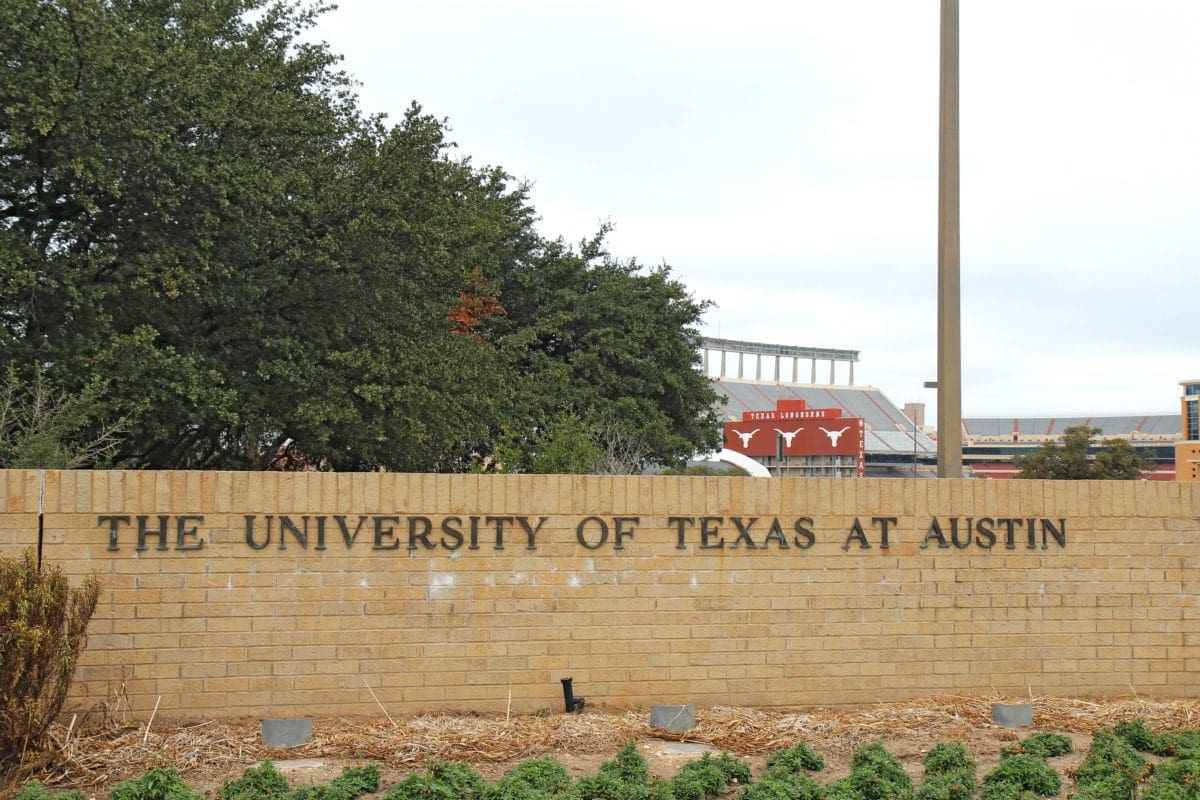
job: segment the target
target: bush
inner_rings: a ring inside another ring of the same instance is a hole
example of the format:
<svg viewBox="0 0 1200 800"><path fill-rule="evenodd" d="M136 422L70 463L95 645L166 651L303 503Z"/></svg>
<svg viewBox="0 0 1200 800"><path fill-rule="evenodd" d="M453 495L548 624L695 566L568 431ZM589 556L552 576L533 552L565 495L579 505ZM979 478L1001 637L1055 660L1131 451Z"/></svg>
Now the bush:
<svg viewBox="0 0 1200 800"><path fill-rule="evenodd" d="M675 800L703 800L707 797L713 797L723 794L730 783L736 782L745 785L752 782L752 772L747 764L726 753L714 758L706 752L700 759L685 764L670 782L671 794Z"/></svg>
<svg viewBox="0 0 1200 800"><path fill-rule="evenodd" d="M960 743L939 743L930 750L924 761L924 775L915 795L918 800L967 800L975 795L976 789L977 764L969 757L964 746Z"/></svg>
<svg viewBox="0 0 1200 800"><path fill-rule="evenodd" d="M1057 772L1047 764L1043 758L1028 753L1004 755L996 768L983 777L983 800L1011 800L1027 791L1038 795L1047 796L1057 794L1061 788L1061 779Z"/></svg>
<svg viewBox="0 0 1200 800"><path fill-rule="evenodd" d="M851 796L867 800L903 800L914 797L913 783L896 757L885 749L881 743L876 742L859 749L852 754L851 773L847 779Z"/></svg>
<svg viewBox="0 0 1200 800"><path fill-rule="evenodd" d="M1112 729L1115 734L1126 741L1135 749L1141 752L1153 752L1157 744L1157 738L1149 728L1144 720L1140 718L1121 722L1114 725Z"/></svg>
<svg viewBox="0 0 1200 800"><path fill-rule="evenodd" d="M938 772L926 772L915 794L916 800L968 800L974 796L976 789L976 774L975 767Z"/></svg>
<svg viewBox="0 0 1200 800"><path fill-rule="evenodd" d="M174 768L162 768L149 771L140 777L122 782L113 788L109 795L109 800L203 800L203 796L186 785Z"/></svg>
<svg viewBox="0 0 1200 800"><path fill-rule="evenodd" d="M345 769L342 774L326 785L296 787L288 796L289 800L354 800L364 794L376 792L379 788L380 772L378 765L370 765Z"/></svg>
<svg viewBox="0 0 1200 800"><path fill-rule="evenodd" d="M464 765L437 760L429 760L426 773L411 773L385 795L383 800L474 800L481 797L486 785L481 776L471 768Z"/></svg>
<svg viewBox="0 0 1200 800"><path fill-rule="evenodd" d="M968 755L962 743L947 743L943 742L935 745L926 756L923 763L926 774L948 774L968 771L974 776L978 766Z"/></svg>
<svg viewBox="0 0 1200 800"><path fill-rule="evenodd" d="M778 751L768 757L766 764L768 773L777 773L792 774L804 771L822 771L825 766L824 758L813 750L806 743L802 742L791 748Z"/></svg>
<svg viewBox="0 0 1200 800"><path fill-rule="evenodd" d="M1019 743L1025 753L1043 758L1056 757L1073 752L1073 742L1068 736L1046 732L1038 732L1027 737Z"/></svg>
<svg viewBox="0 0 1200 800"><path fill-rule="evenodd" d="M1150 763L1129 742L1113 733L1112 729L1103 729L1094 736L1088 756L1076 770L1075 777L1077 783L1086 783L1104 778L1114 774L1123 774L1135 784L1144 779L1150 772Z"/></svg>
<svg viewBox="0 0 1200 800"><path fill-rule="evenodd" d="M824 792L820 784L804 773L798 773L777 771L767 773L758 781L749 785L741 792L740 800L821 800Z"/></svg>
<svg viewBox="0 0 1200 800"><path fill-rule="evenodd" d="M564 766L552 757L527 759L519 764L505 776L485 789L482 796L487 800L551 800L566 794L572 789L572 779Z"/></svg>
<svg viewBox="0 0 1200 800"><path fill-rule="evenodd" d="M34 780L23 786L17 795L16 800L84 800L82 793L76 790L51 793L38 781Z"/></svg>
<svg viewBox="0 0 1200 800"><path fill-rule="evenodd" d="M276 769L273 762L268 759L258 766L246 770L242 776L227 784L219 790L218 795L222 800L280 800L288 795L290 787L287 781Z"/></svg>
<svg viewBox="0 0 1200 800"><path fill-rule="evenodd" d="M1175 733L1164 734L1158 737L1153 750L1154 754L1161 756L1172 757L1191 754L1200 755L1200 732L1193 730L1186 730Z"/></svg>
<svg viewBox="0 0 1200 800"><path fill-rule="evenodd" d="M1124 775L1115 774L1078 786L1074 796L1074 800L1133 800L1137 793L1137 784Z"/></svg>
<svg viewBox="0 0 1200 800"><path fill-rule="evenodd" d="M0 557L0 762L19 761L42 747L47 729L62 710L73 680L75 668L86 643L86 629L98 602L100 586L97 576L89 576L79 589L71 589L66 577L56 565L40 571L34 553L28 550L18 559Z"/></svg>

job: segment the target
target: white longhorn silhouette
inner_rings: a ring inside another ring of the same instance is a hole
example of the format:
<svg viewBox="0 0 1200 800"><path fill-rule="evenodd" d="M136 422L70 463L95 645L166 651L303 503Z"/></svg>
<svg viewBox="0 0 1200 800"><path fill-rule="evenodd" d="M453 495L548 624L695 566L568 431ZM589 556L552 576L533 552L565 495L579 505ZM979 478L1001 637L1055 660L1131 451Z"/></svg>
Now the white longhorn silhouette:
<svg viewBox="0 0 1200 800"><path fill-rule="evenodd" d="M749 432L731 431L741 438L743 447L748 447L751 439L760 429L757 428Z"/></svg>
<svg viewBox="0 0 1200 800"><path fill-rule="evenodd" d="M803 427L799 427L793 431L788 432L775 428L774 430L784 438L785 442L785 446L790 447L792 446L792 442L794 438L799 432L803 430Z"/></svg>
<svg viewBox="0 0 1200 800"><path fill-rule="evenodd" d="M832 446L836 447L840 438L844 433L845 431L849 430L849 425L835 431L828 430L821 426L819 426L821 430L829 436Z"/></svg>

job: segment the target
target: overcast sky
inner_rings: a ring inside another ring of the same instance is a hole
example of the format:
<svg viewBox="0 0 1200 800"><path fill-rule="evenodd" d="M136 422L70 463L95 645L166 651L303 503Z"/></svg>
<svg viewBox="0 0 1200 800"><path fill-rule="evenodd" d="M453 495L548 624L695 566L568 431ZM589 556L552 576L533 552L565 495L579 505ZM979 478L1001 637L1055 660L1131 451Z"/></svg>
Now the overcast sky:
<svg viewBox="0 0 1200 800"><path fill-rule="evenodd" d="M649 264L668 263L696 297L716 303L705 319L704 334L763 342L860 350L854 382L881 387L894 402L925 401L933 412L937 392L920 388L936 376L938 0L806 0L728 3L615 0L341 0L316 29L358 81L363 110L399 119L412 100L448 121L462 154L530 181L542 234L577 242L611 221L610 252ZM1196 0L962 0L960 41L963 415L1176 412L1181 379L1200 378L1200 5Z"/></svg>

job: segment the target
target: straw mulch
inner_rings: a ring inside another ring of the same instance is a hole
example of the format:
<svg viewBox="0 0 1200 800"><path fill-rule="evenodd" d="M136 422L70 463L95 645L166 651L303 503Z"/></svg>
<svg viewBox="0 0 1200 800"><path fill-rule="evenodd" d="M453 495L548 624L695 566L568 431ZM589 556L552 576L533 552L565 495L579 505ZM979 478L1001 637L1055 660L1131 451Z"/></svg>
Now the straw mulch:
<svg viewBox="0 0 1200 800"><path fill-rule="evenodd" d="M702 743L746 757L760 757L804 741L828 758L847 758L856 747L878 740L887 744L902 740L912 754L940 741L961 741L982 750L1029 733L998 728L991 721L992 703L1027 703L1029 699L990 695L892 703L860 708L777 710L717 707L697 709L697 727L677 737L650 727L646 710L587 709L582 715L492 715L443 713L394 718L314 718L314 738L304 746L276 752L261 746L259 718L196 721L157 721L115 725L111 721L90 730L53 729L54 759L35 774L48 784L102 788L160 765L174 765L192 785L231 779L260 759L320 758L342 763L369 762L397 770L419 769L430 757L492 767L540 754L614 754L628 740L648 741L675 740ZM1135 697L1095 701L1036 696L1034 702L1036 729L1084 735L1119 721L1139 717L1159 732L1200 725L1200 700L1152 701Z"/></svg>

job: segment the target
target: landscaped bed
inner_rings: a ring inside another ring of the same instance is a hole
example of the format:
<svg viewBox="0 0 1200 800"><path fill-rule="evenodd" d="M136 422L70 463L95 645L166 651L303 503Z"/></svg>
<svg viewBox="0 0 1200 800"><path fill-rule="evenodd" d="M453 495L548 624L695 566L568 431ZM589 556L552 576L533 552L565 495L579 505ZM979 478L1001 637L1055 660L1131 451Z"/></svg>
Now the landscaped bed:
<svg viewBox="0 0 1200 800"><path fill-rule="evenodd" d="M649 727L647 709L587 709L579 715L439 713L396 718L316 718L311 742L285 751L261 746L260 719L156 720L76 718L53 730L53 756L35 772L10 777L5 797L25 788L26 800L41 800L63 789L78 788L85 797L118 800L185 800L191 794L235 800L349 800L365 795L392 800L596 800L697 800L724 795L752 800L962 800L1032 800L1045 795L1086 800L1200 800L1200 789L1192 783L1200 754L1200 713L1198 700L1157 702L1136 697L1105 701L1034 697L1034 726L1010 729L992 725L991 704L1031 700L983 696L888 704L856 709L757 710L734 708L697 709L695 728L677 736ZM686 742L711 746L709 756L679 745ZM448 769L454 778L447 783L438 776Z"/></svg>

